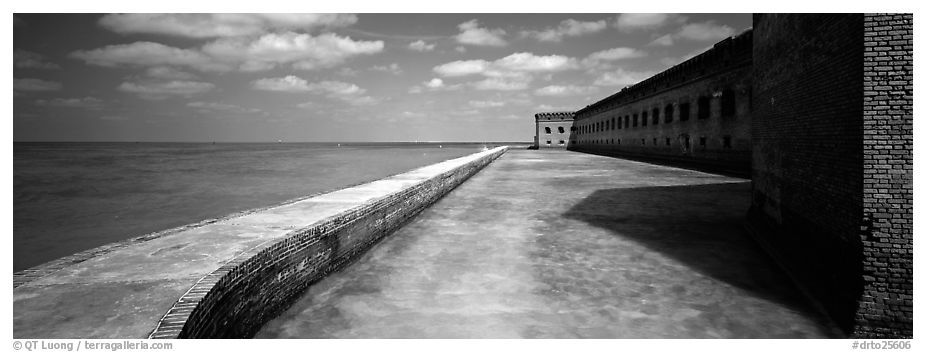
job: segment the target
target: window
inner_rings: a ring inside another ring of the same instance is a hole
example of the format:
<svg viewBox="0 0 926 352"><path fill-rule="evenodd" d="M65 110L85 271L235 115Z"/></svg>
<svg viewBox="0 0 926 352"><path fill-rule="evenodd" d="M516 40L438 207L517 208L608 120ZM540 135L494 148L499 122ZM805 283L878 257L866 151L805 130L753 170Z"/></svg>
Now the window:
<svg viewBox="0 0 926 352"><path fill-rule="evenodd" d="M648 112L644 111L642 114L641 118L642 118L641 122L642 126L647 126L648 120Z"/></svg>
<svg viewBox="0 0 926 352"><path fill-rule="evenodd" d="M614 139L612 138L610 142L610 144L612 144L613 146L614 142Z"/></svg>
<svg viewBox="0 0 926 352"><path fill-rule="evenodd" d="M623 119L620 117L618 117L617 120L617 127L618 129L622 129L623 127Z"/></svg>
<svg viewBox="0 0 926 352"><path fill-rule="evenodd" d="M706 137L701 136L699 140L699 145L702 147L706 147Z"/></svg>
<svg viewBox="0 0 926 352"><path fill-rule="evenodd" d="M613 116L610 121L611 128L609 129L614 130L615 128L615 119Z"/></svg>
<svg viewBox="0 0 926 352"><path fill-rule="evenodd" d="M735 99L735 93L731 88L727 88L722 91L721 100L721 117L729 117L734 116L736 112Z"/></svg>
<svg viewBox="0 0 926 352"><path fill-rule="evenodd" d="M645 145L644 146L646 145L645 140L645 138L641 138L641 145Z"/></svg>
<svg viewBox="0 0 926 352"><path fill-rule="evenodd" d="M616 140L618 141L618 145L622 144L621 143L621 139Z"/></svg>
<svg viewBox="0 0 926 352"><path fill-rule="evenodd" d="M697 114L698 119L708 119L710 116L710 97L699 97L698 102L698 116Z"/></svg>
<svg viewBox="0 0 926 352"><path fill-rule="evenodd" d="M728 149L732 148L731 136L727 135L725 136L723 136L723 147L724 149Z"/></svg>
<svg viewBox="0 0 926 352"><path fill-rule="evenodd" d="M657 145L657 138L654 137L652 141L652 145L655 146Z"/></svg>
<svg viewBox="0 0 926 352"><path fill-rule="evenodd" d="M666 146L670 146L671 144L671 139L668 137L666 137L665 140L665 144Z"/></svg>
<svg viewBox="0 0 926 352"><path fill-rule="evenodd" d="M558 128L558 132L562 134L563 133L565 133L565 131L564 127L560 126Z"/></svg>
<svg viewBox="0 0 926 352"><path fill-rule="evenodd" d="M635 127L639 126L638 125L638 114L633 114L632 126Z"/></svg>
<svg viewBox="0 0 926 352"><path fill-rule="evenodd" d="M659 122L659 115L660 111L659 108L654 108L652 111L652 123L653 125L657 125Z"/></svg>
<svg viewBox="0 0 926 352"><path fill-rule="evenodd" d="M545 133L547 134L551 134L551 130L550 127L545 127Z"/></svg>
<svg viewBox="0 0 926 352"><path fill-rule="evenodd" d="M547 140L546 143L547 145L551 145L551 140Z"/></svg>
<svg viewBox="0 0 926 352"><path fill-rule="evenodd" d="M680 121L686 121L689 119L690 115L690 103L684 102L686 103L681 103L679 106L679 110L680 114L679 117Z"/></svg>
<svg viewBox="0 0 926 352"><path fill-rule="evenodd" d="M668 104L665 108L665 123L671 123L673 119L674 108L672 104Z"/></svg>
<svg viewBox="0 0 926 352"><path fill-rule="evenodd" d="M624 124L625 128L629 128L630 126L629 119L629 115L626 115L624 118Z"/></svg>
<svg viewBox="0 0 926 352"><path fill-rule="evenodd" d="M565 143L565 141L563 140L559 140L559 145L564 145Z"/></svg>

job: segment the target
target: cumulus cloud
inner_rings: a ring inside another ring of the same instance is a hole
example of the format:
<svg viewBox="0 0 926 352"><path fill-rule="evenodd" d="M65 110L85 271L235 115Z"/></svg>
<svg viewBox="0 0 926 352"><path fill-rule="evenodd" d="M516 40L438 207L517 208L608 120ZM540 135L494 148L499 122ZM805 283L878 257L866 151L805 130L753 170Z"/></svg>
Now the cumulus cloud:
<svg viewBox="0 0 926 352"><path fill-rule="evenodd" d="M116 88L117 90L129 93L134 93L145 99L157 100L166 98L170 96L182 96L186 97L207 92L214 89L216 85L206 82L173 80L172 81L156 82L124 82Z"/></svg>
<svg viewBox="0 0 926 352"><path fill-rule="evenodd" d="M539 96L570 96L594 93L598 91L598 87L587 87L572 85L550 85L536 90L533 93Z"/></svg>
<svg viewBox="0 0 926 352"><path fill-rule="evenodd" d="M23 92L56 91L62 89L62 84L58 82L32 78L14 78L14 91Z"/></svg>
<svg viewBox="0 0 926 352"><path fill-rule="evenodd" d="M489 108L502 107L506 105L506 102L502 101L486 101L476 100L472 100L468 102L469 105L478 108Z"/></svg>
<svg viewBox="0 0 926 352"><path fill-rule="evenodd" d="M431 91L435 91L456 90L462 88L462 85L460 84L447 85L442 79L438 78L432 78L431 80L424 82L419 85L415 85L409 89L409 93L416 94L420 93L426 90Z"/></svg>
<svg viewBox="0 0 926 352"><path fill-rule="evenodd" d="M606 70L612 68L611 63L615 61L639 58L647 56L647 52L636 49L625 47L618 47L592 53L581 61L582 65L587 69L592 71L599 70Z"/></svg>
<svg viewBox="0 0 926 352"><path fill-rule="evenodd" d="M662 46L670 46L674 44L673 34L667 34L662 36L661 36L651 42L649 45Z"/></svg>
<svg viewBox="0 0 926 352"><path fill-rule="evenodd" d="M290 92L303 92L309 90L307 81L296 76L289 75L281 78L265 78L256 80L252 82L252 88L259 90Z"/></svg>
<svg viewBox="0 0 926 352"><path fill-rule="evenodd" d="M666 24L673 23L683 22L685 18L676 14L656 14L634 13L626 13L618 16L615 26L620 30L624 31L628 31L659 28Z"/></svg>
<svg viewBox="0 0 926 352"><path fill-rule="evenodd" d="M259 113L260 109L249 108L245 108L237 105L214 102L195 101L185 104L189 107L195 108L201 111L212 111L229 113L240 114L246 114Z"/></svg>
<svg viewBox="0 0 926 352"><path fill-rule="evenodd" d="M500 47L509 45L502 37L507 33L502 29L494 29L480 28L477 20L475 19L460 24L458 27L461 32L454 37L458 43L470 45L483 46L493 46Z"/></svg>
<svg viewBox="0 0 926 352"><path fill-rule="evenodd" d="M355 84L338 81L328 81L314 82L310 83L304 79L291 75L279 78L269 78L259 79L252 82L252 87L258 90L262 90L286 92L305 92L322 95L333 99L337 99L355 106L366 105L373 105L380 102L380 99L363 95L367 91ZM307 104L300 104L300 107L307 107Z"/></svg>
<svg viewBox="0 0 926 352"><path fill-rule="evenodd" d="M257 35L276 30L310 30L321 27L340 27L352 25L358 21L356 15L348 14L110 14L102 17L99 21L100 25L115 32L125 34L147 33L194 38L210 38Z"/></svg>
<svg viewBox="0 0 926 352"><path fill-rule="evenodd" d="M244 71L268 70L279 64L292 63L294 68L307 70L331 67L341 63L353 56L374 54L382 51L384 46L383 41L356 41L348 37L343 37L330 33L315 36L291 32L266 34L252 41L244 38L229 38L219 39L203 46L203 52L220 61L240 63L239 68Z"/></svg>
<svg viewBox="0 0 926 352"><path fill-rule="evenodd" d="M348 37L342 37L329 33L316 36L291 32L266 34L257 38L221 38L205 44L201 49L183 49L152 42L138 42L127 44L111 45L97 49L74 51L70 56L84 61L89 64L108 67L123 66L175 66L186 67L201 71L227 71L237 68L243 71L268 70L282 64L289 64L298 69L312 69L332 67L341 63L353 56L373 54L383 51L383 41L355 41Z"/></svg>
<svg viewBox="0 0 926 352"><path fill-rule="evenodd" d="M523 90L528 88L531 78L528 76L521 78L502 78L494 77L471 83L470 85L477 90L495 90L504 91Z"/></svg>
<svg viewBox="0 0 926 352"><path fill-rule="evenodd" d="M731 27L726 25L719 25L712 21L708 21L704 22L687 24L683 26L676 35L677 37L697 41L711 41L726 38L734 34L735 30Z"/></svg>
<svg viewBox="0 0 926 352"><path fill-rule="evenodd" d="M386 72L397 75L401 74L403 72L397 63L391 63L393 64L385 65L377 65L370 68L371 70L376 71Z"/></svg>
<svg viewBox="0 0 926 352"><path fill-rule="evenodd" d="M642 72L623 70L625 69L620 69L611 72L607 72L601 75L592 83L597 86L626 86L635 84L655 74L655 72L649 71L642 71Z"/></svg>
<svg viewBox="0 0 926 352"><path fill-rule="evenodd" d="M197 50L176 48L153 42L136 42L128 44L109 45L105 47L91 50L81 50L72 52L70 56L84 61L89 64L107 67L124 66L182 66L204 71L228 71L230 66L217 62L210 57Z"/></svg>
<svg viewBox="0 0 926 352"><path fill-rule="evenodd" d="M439 88L444 87L444 85L443 80L442 80L438 78L433 78L433 79L429 81L424 83L425 86L429 88Z"/></svg>
<svg viewBox="0 0 926 352"><path fill-rule="evenodd" d="M421 52L433 51L434 50L436 45L434 44L429 44L426 42L422 40L418 40L409 44L409 49Z"/></svg>
<svg viewBox="0 0 926 352"><path fill-rule="evenodd" d="M14 49L14 67L21 69L60 69L60 66L52 62L48 62L45 56L37 53L20 49Z"/></svg>
<svg viewBox="0 0 926 352"><path fill-rule="evenodd" d="M573 58L557 55L540 56L525 52L511 54L495 61L477 60L461 60L439 65L433 68L434 72L445 77L456 77L479 74L489 77L522 77L530 73L550 73L573 69L578 67L577 61Z"/></svg>
<svg viewBox="0 0 926 352"><path fill-rule="evenodd" d="M705 21L707 22L692 23L684 25L676 32L661 36L649 43L652 46L671 46L678 40L703 41L715 41L726 38L735 34L735 30L731 26L717 24L713 21Z"/></svg>
<svg viewBox="0 0 926 352"><path fill-rule="evenodd" d="M145 75L149 77L170 80L192 80L198 78L194 74L183 71L178 70L171 67L161 66L156 66L154 67L150 67L145 71Z"/></svg>
<svg viewBox="0 0 926 352"><path fill-rule="evenodd" d="M76 108L97 108L103 106L103 100L87 96L89 97L77 98L55 98L50 100L40 99L35 101L35 104L41 106L63 107Z"/></svg>
<svg viewBox="0 0 926 352"><path fill-rule="evenodd" d="M568 19L561 22L557 28L548 28L541 31L524 31L521 35L535 38L541 41L560 42L565 36L573 37L600 32L606 28L607 24L605 20L583 22L572 19Z"/></svg>

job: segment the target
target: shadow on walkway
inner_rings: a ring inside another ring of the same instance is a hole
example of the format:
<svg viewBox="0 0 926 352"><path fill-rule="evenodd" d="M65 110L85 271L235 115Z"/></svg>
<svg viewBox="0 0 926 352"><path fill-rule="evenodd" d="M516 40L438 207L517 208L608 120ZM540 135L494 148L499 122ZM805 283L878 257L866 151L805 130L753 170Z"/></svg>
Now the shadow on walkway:
<svg viewBox="0 0 926 352"><path fill-rule="evenodd" d="M749 203L750 182L716 184L610 189L597 190L567 211L564 216L607 230L614 236L621 236L666 255L707 276L745 290L757 297L774 302L799 312L831 330L832 324L814 309L771 258L749 237L742 226Z"/></svg>

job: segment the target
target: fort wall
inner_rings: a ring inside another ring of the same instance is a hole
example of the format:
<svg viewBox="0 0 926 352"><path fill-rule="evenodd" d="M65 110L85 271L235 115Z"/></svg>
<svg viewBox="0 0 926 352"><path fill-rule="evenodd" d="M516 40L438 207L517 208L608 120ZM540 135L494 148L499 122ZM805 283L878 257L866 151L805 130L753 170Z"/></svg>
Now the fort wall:
<svg viewBox="0 0 926 352"><path fill-rule="evenodd" d="M752 31L746 31L738 36L729 38L714 45L710 50L576 112L574 128L575 141L568 147L572 150L625 157L659 160L681 165L688 165L748 176L751 155L750 104L752 77Z"/></svg>
<svg viewBox="0 0 926 352"><path fill-rule="evenodd" d="M574 112L544 112L535 114L535 129L534 148L567 148L572 142L573 135Z"/></svg>
<svg viewBox="0 0 926 352"><path fill-rule="evenodd" d="M748 223L761 244L846 332L863 337L912 337L912 181L911 136L912 108L911 17L850 14L802 15L789 14L758 14L754 16L755 39L754 44L753 149L752 158L753 200Z"/></svg>

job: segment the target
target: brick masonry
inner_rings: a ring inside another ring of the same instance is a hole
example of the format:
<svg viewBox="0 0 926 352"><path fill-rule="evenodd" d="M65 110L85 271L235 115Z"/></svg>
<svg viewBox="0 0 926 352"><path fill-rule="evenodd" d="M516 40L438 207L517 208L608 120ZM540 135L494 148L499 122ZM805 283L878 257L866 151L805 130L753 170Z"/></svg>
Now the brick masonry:
<svg viewBox="0 0 926 352"><path fill-rule="evenodd" d="M571 142L574 120L574 112L545 112L535 114L535 128L534 149L545 148L566 148Z"/></svg>
<svg viewBox="0 0 926 352"><path fill-rule="evenodd" d="M689 166L730 173L748 177L750 170L751 146L751 106L750 101L752 81L752 31L747 31L737 36L729 38L714 45L710 50L643 81L618 92L576 112L573 139L568 149L598 154L664 161L674 165Z"/></svg>
<svg viewBox="0 0 926 352"><path fill-rule="evenodd" d="M205 276L175 303L150 334L150 338L238 338L251 337L265 323L286 309L308 286L348 264L384 237L505 152L506 148L499 148L477 159L398 192L392 193L318 222L309 227L293 231L285 237L248 250L213 272Z"/></svg>
<svg viewBox="0 0 926 352"><path fill-rule="evenodd" d="M777 259L808 295L815 298L821 309L826 311L846 333L859 337L912 337L912 15L810 14L755 14L754 19L754 77L752 151L753 200L749 215L749 226L759 242Z"/></svg>
<svg viewBox="0 0 926 352"><path fill-rule="evenodd" d="M911 337L913 316L913 231L912 227L913 185L913 138L912 134L913 114L913 41L912 14L865 14L864 19L864 38L863 176L862 193L863 211L861 232L864 288L856 318L855 335L870 337Z"/></svg>

